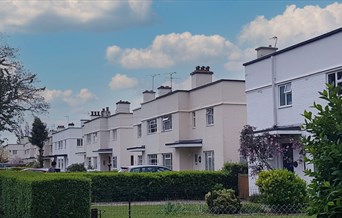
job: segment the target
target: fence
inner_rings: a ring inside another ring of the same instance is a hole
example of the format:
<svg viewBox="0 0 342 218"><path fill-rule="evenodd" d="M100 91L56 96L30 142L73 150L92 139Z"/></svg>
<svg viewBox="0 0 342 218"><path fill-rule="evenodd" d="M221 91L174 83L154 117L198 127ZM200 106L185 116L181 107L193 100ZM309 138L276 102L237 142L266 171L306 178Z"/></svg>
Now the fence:
<svg viewBox="0 0 342 218"><path fill-rule="evenodd" d="M113 202L107 203L96 202L92 203L91 218L165 218L169 217L186 218L197 218L216 217L223 218L246 217L248 218L255 217L259 218L264 217L276 218L280 217L305 218L309 218L305 214L306 205L267 205L259 203L255 203L245 200L241 200L241 204L237 204L240 206L234 207L226 206L209 208L204 200L183 200L185 199L175 200L141 201L132 200L123 202ZM164 196L169 196L167 192Z"/></svg>

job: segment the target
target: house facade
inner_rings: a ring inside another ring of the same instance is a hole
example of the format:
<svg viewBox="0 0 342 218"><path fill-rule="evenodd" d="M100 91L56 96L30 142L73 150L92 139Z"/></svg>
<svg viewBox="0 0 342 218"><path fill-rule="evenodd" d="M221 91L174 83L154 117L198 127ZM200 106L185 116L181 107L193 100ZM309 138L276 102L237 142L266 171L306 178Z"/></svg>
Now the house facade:
<svg viewBox="0 0 342 218"><path fill-rule="evenodd" d="M342 28L341 28L278 51L276 48L268 47L261 47L257 49L257 59L251 61L244 64L245 68L247 104L247 123L252 126L256 127L256 133L261 134L263 133L276 134L281 137L281 142L285 147L292 143L290 139L305 135L308 133L301 131L300 126L304 123L303 110L311 110L310 106L315 102L320 104L324 103L319 97L319 92L326 88L326 83L342 86L342 50L340 49L342 45ZM303 171L308 168L313 168L300 161L301 154L301 150L292 150L284 154L269 160L275 168L285 168L294 172L309 182ZM250 176L250 190L256 189L255 182L255 177Z"/></svg>
<svg viewBox="0 0 342 218"><path fill-rule="evenodd" d="M57 164L56 168L59 168L62 172L66 171L67 167L73 164L80 163L84 163L84 151L82 135L82 127L75 127L73 123L69 123L67 128L64 128L64 126L59 126L56 131L52 132L52 145L48 144L46 147L51 149L50 161L54 160Z"/></svg>
<svg viewBox="0 0 342 218"><path fill-rule="evenodd" d="M158 97L154 91L145 91L143 94L143 100L141 107L133 110L134 142L127 150L131 152L130 159L130 165L143 164L161 165L176 170L220 170L225 162L239 162L239 135L242 128L246 123L246 106L244 90L244 81L236 80L220 80L212 82L212 73L209 67L197 67L191 74L192 84L192 90L180 90L172 91L170 87L162 86L158 88Z"/></svg>

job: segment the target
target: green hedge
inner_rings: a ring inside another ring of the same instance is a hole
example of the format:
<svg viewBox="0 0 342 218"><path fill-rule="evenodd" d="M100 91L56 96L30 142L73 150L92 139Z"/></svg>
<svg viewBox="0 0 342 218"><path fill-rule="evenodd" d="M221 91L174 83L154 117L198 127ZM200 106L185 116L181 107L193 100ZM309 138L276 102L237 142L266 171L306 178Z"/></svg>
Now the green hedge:
<svg viewBox="0 0 342 218"><path fill-rule="evenodd" d="M3 216L7 218L15 218L19 217L24 218L43 218L47 217L66 218L86 218L90 216L90 194L91 186L90 180L81 175L64 174L30 173L17 172L16 174L12 173L7 173L0 175L1 207L3 211Z"/></svg>
<svg viewBox="0 0 342 218"><path fill-rule="evenodd" d="M184 171L180 172L145 173L92 173L84 174L92 180L92 201L99 202L125 201L130 200L134 201L151 200L180 199L204 199L205 194L212 189L217 184L222 184L225 188L236 187L236 184L230 183L233 181L228 174L221 172L199 171Z"/></svg>

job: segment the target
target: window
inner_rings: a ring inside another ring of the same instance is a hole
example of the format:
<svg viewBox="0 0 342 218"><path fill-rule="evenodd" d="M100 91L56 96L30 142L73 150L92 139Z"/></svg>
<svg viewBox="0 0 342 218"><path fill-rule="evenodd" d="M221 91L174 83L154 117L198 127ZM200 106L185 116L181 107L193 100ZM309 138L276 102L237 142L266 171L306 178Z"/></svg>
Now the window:
<svg viewBox="0 0 342 218"><path fill-rule="evenodd" d="M172 115L165 115L167 116L163 116L162 119L162 130L164 131L171 130L172 128Z"/></svg>
<svg viewBox="0 0 342 218"><path fill-rule="evenodd" d="M97 157L93 157L93 165L94 169L97 169Z"/></svg>
<svg viewBox="0 0 342 218"><path fill-rule="evenodd" d="M157 161L158 163L157 158L157 154L151 154L149 155L148 156L148 164L151 165L157 165Z"/></svg>
<svg viewBox="0 0 342 218"><path fill-rule="evenodd" d="M143 156L142 155L138 155L138 165L142 165L143 163Z"/></svg>
<svg viewBox="0 0 342 218"><path fill-rule="evenodd" d="M112 132L112 140L115 141L117 140L117 129L113 129Z"/></svg>
<svg viewBox="0 0 342 218"><path fill-rule="evenodd" d="M195 128L196 126L196 112L192 112L192 127Z"/></svg>
<svg viewBox="0 0 342 218"><path fill-rule="evenodd" d="M140 123L138 126L137 124L137 137L140 138L142 134L142 127Z"/></svg>
<svg viewBox="0 0 342 218"><path fill-rule="evenodd" d="M157 131L157 120L155 119L151 119L153 120L148 120L147 122L148 134L156 133Z"/></svg>
<svg viewBox="0 0 342 218"><path fill-rule="evenodd" d="M338 72L328 74L328 84L335 86L339 86L341 88L339 92L339 95L342 95L342 71Z"/></svg>
<svg viewBox="0 0 342 218"><path fill-rule="evenodd" d="M204 152L205 156L205 170L213 171L215 170L214 163L214 151L206 151Z"/></svg>
<svg viewBox="0 0 342 218"><path fill-rule="evenodd" d="M17 150L12 150L12 154L15 155L17 154Z"/></svg>
<svg viewBox="0 0 342 218"><path fill-rule="evenodd" d="M206 111L206 117L207 125L213 125L214 123L214 109L212 108L207 108Z"/></svg>
<svg viewBox="0 0 342 218"><path fill-rule="evenodd" d="M134 156L132 154L130 157L130 164L133 165L134 165Z"/></svg>
<svg viewBox="0 0 342 218"><path fill-rule="evenodd" d="M91 169L92 168L91 163L91 158L89 157L87 157L88 169Z"/></svg>
<svg viewBox="0 0 342 218"><path fill-rule="evenodd" d="M96 143L97 141L98 135L97 137L97 132L95 133L93 133L93 142Z"/></svg>
<svg viewBox="0 0 342 218"><path fill-rule="evenodd" d="M113 169L116 169L117 167L117 156L113 156L112 161L112 165Z"/></svg>
<svg viewBox="0 0 342 218"><path fill-rule="evenodd" d="M166 153L168 154L163 154L163 166L168 168L171 169L172 169L172 153Z"/></svg>
<svg viewBox="0 0 342 218"><path fill-rule="evenodd" d="M289 84L286 84L279 86L279 98L280 106L288 106L292 105L292 92L291 83L287 83Z"/></svg>
<svg viewBox="0 0 342 218"><path fill-rule="evenodd" d="M87 144L91 144L91 134L87 134L86 137L86 142Z"/></svg>
<svg viewBox="0 0 342 218"><path fill-rule="evenodd" d="M77 146L79 147L83 146L83 140L81 139L77 139Z"/></svg>

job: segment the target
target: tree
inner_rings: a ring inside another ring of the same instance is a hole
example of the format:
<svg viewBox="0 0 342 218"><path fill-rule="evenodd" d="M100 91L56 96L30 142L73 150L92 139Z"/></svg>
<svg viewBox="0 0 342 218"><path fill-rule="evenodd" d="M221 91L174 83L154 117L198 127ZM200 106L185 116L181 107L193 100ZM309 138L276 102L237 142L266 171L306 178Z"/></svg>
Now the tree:
<svg viewBox="0 0 342 218"><path fill-rule="evenodd" d="M43 152L44 142L47 140L48 136L48 131L45 124L37 117L36 116L32 125L31 136L29 140L32 144L37 146L39 148L39 152L38 161L40 165L40 167L43 167Z"/></svg>
<svg viewBox="0 0 342 218"><path fill-rule="evenodd" d="M342 112L342 98L339 94L339 87L334 87L328 84L326 89L319 93L321 98L327 102L326 106L323 106L314 102L312 107L317 111L316 115L308 111L304 111L305 123L302 127L310 134L303 139L306 152L309 154L305 160L308 163L314 165L314 170L308 170L307 175L311 176L312 180L309 186L310 203L309 212L311 215L315 214L319 217L342 217L342 203L341 199L342 193Z"/></svg>
<svg viewBox="0 0 342 218"><path fill-rule="evenodd" d="M270 158L272 158L287 153L289 149L302 149L302 145L297 139L293 138L289 138L290 143L291 141L291 146L283 146L281 142L281 136L267 133L259 134L254 134L255 127L249 125L245 125L242 130L240 137L240 153L248 162L252 174L257 174L264 170L272 170L273 168L269 162Z"/></svg>
<svg viewBox="0 0 342 218"><path fill-rule="evenodd" d="M4 163L8 162L8 153L7 150L6 152L4 148L0 147L0 163Z"/></svg>
<svg viewBox="0 0 342 218"><path fill-rule="evenodd" d="M17 59L18 50L5 45L0 45L0 133L4 131L15 132L19 127L23 120L25 112L30 112L35 115L44 112L46 112L49 106L45 101L43 96L41 95L45 88L38 88L34 86L37 81L36 73L35 75L27 71Z"/></svg>

